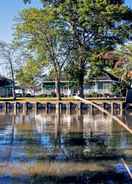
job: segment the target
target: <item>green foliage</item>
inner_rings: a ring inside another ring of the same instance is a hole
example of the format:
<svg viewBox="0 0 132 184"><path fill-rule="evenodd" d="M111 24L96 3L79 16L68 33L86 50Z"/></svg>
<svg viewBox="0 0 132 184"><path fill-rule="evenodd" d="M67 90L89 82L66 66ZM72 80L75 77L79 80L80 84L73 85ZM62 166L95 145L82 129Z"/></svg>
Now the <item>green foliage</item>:
<svg viewBox="0 0 132 184"><path fill-rule="evenodd" d="M63 0L39 0L40 2L45 3L57 4L62 3L65 1ZM125 1L123 0L106 0L107 3L116 4L121 4ZM31 3L31 0L23 0L24 3ZM92 1L95 2L94 0Z"/></svg>
<svg viewBox="0 0 132 184"><path fill-rule="evenodd" d="M107 67L111 69L112 67L111 63L107 64L100 60L96 60L92 57L97 57L100 53L115 49L117 44L121 44L128 40L131 34L131 21L130 17L132 17L132 12L128 8L128 7L124 5L122 1L108 1L104 0L98 1L85 0L81 1L75 1L65 0L58 8L59 12L64 18L70 24L73 36L73 54L74 60L72 64L71 63L71 68L70 72L72 75L76 74L76 79L80 77L80 73L86 74L87 64L91 65L91 74L95 77L101 73L102 69ZM74 74L73 74L72 70L75 70ZM83 52L80 51L83 50ZM129 18L128 16L129 13Z"/></svg>
<svg viewBox="0 0 132 184"><path fill-rule="evenodd" d="M116 83L112 85L112 91L114 95L119 96L126 96L127 88L126 89L126 85L123 81L122 83L120 82L121 83Z"/></svg>
<svg viewBox="0 0 132 184"><path fill-rule="evenodd" d="M132 69L132 44L128 44L123 46L122 46L118 48L115 52L122 58L123 63L120 64L119 62L119 66L113 69L113 72L117 74L116 75L125 80L128 81L128 84L132 78L132 75L131 77L129 76L128 75L130 71L131 73Z"/></svg>
<svg viewBox="0 0 132 184"><path fill-rule="evenodd" d="M23 10L20 15L20 20L16 26L16 45L22 45L26 47L33 52L41 60L45 59L49 62L48 63L49 68L53 68L55 74L55 78L58 82L60 81L61 73L65 64L68 60L69 56L69 44L68 46L70 36L69 31L66 24L64 20L60 18L58 18L57 13L55 8L51 7L47 7L47 8L40 10L34 8L28 9ZM58 91L59 89L59 84L58 86Z"/></svg>
<svg viewBox="0 0 132 184"><path fill-rule="evenodd" d="M47 60L48 60L49 64L53 65L55 71L58 72L63 66L65 62L65 58L67 57L67 38L69 35L68 31L65 28L65 23L62 19L57 19L56 15L56 11L54 11L54 9L50 7L49 7L42 10L38 10L34 8L30 9L27 9L22 11L20 16L21 20L22 21L18 23L16 27L16 35L17 45L21 44L25 45L28 49L33 50L42 58L46 56Z"/></svg>
<svg viewBox="0 0 132 184"><path fill-rule="evenodd" d="M107 67L110 71L119 73L122 71L113 71L112 65L101 61L95 60L96 56L103 52L107 52L116 48L117 44L122 44L129 40L131 35L132 29L131 31L132 12L124 3L124 1L120 0L83 0L79 1L67 0L58 0L54 1L50 0L48 1L43 1L43 4L47 2L52 4L49 6L45 6L45 8L41 10L33 9L28 10L24 10L21 15L21 23L17 27L17 35L22 42L25 42L25 37L29 48L34 50L38 53L45 53L50 65L52 64L57 75L60 71L61 66L65 66L70 75L82 85L84 77L87 72L87 65L91 66L91 74L96 77L96 75L100 75L101 71ZM69 62L63 63L62 60L66 59L65 54L69 53L70 59L70 66ZM59 58L56 49L58 50L59 47ZM70 52L66 51L70 50ZM69 65L66 67L65 65Z"/></svg>
<svg viewBox="0 0 132 184"><path fill-rule="evenodd" d="M16 80L18 81L20 85L24 87L31 88L35 87L37 83L37 78L39 74L41 71L41 69L44 63L40 62L30 59L29 59L25 65L17 71L16 76Z"/></svg>

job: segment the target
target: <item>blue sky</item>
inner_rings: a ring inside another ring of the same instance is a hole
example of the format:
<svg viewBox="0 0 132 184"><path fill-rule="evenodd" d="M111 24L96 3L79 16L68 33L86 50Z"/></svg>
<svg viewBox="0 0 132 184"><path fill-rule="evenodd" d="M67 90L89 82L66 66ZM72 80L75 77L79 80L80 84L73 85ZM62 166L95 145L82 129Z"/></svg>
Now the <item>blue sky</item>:
<svg viewBox="0 0 132 184"><path fill-rule="evenodd" d="M16 17L17 16L19 11L25 7L27 7L30 5L24 5L22 1L23 0L1 0L0 5L0 40L5 40L3 41L10 42L12 38L13 29L12 31L13 25L13 21L14 17ZM39 7L41 7L41 3L40 5L39 0L32 0L32 6ZM131 8L132 6L132 0L126 0L126 2Z"/></svg>
<svg viewBox="0 0 132 184"><path fill-rule="evenodd" d="M18 12L20 12L20 10L26 7L27 7L31 6L31 5L23 5L25 4L21 1L23 0L1 0L0 5L0 40L3 40L8 42L11 41L12 37L12 32L13 32L12 28L13 28L14 21L13 21L16 16L18 16ZM42 6L41 5L39 2L39 0L32 0L32 5L33 6L38 7Z"/></svg>

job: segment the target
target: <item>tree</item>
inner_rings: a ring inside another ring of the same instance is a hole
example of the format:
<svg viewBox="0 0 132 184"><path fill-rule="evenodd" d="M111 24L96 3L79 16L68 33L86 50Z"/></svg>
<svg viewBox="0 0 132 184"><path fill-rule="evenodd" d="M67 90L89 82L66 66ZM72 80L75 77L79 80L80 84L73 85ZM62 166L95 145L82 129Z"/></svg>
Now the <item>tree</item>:
<svg viewBox="0 0 132 184"><path fill-rule="evenodd" d="M121 91L119 92L122 92L122 95L126 95L126 90L131 87L132 83L132 48L131 44L126 44L123 46L118 46L115 50L104 53L102 53L94 58L92 60L92 67L90 71L90 77L94 77L99 76L103 73L107 75L114 81L115 81L114 89L117 91L117 89Z"/></svg>
<svg viewBox="0 0 132 184"><path fill-rule="evenodd" d="M101 1L84 0L82 1L66 1L60 5L60 12L70 24L72 28L74 37L73 36L76 52L79 56L77 62L79 66L80 73L79 77L80 89L80 96L83 96L83 84L84 78L87 68L87 64L91 62L93 57L93 54L97 55L101 52L106 52L115 48L117 44L121 44L125 41L130 38L131 28L131 20L128 16L128 14L132 15L131 11L125 6L120 2L115 2L105 0Z"/></svg>
<svg viewBox="0 0 132 184"><path fill-rule="evenodd" d="M64 0L38 0L42 3L46 3L53 4L59 4L64 2ZM121 0L106 0L109 2L113 4L121 4L125 1ZM31 0L23 0L24 3L31 3ZM95 0L92 1L95 2Z"/></svg>
<svg viewBox="0 0 132 184"><path fill-rule="evenodd" d="M69 54L70 49L69 48L68 42L69 36L69 32L67 28L67 26L63 20L59 19L57 19L56 14L56 10L55 12L53 8L49 7L42 10L38 10L34 8L25 10L23 10L20 16L21 21L17 24L16 29L16 37L18 45L22 45L33 51L37 56L40 60L47 59L49 68L53 67L56 77L57 87L56 85L57 92L57 96L59 100L61 99L60 92L60 79L63 68L68 60Z"/></svg>
<svg viewBox="0 0 132 184"><path fill-rule="evenodd" d="M72 43L71 41L72 46L73 66L79 70L78 75L80 95L83 97L83 87L84 79L87 69L87 64L91 62L93 57L93 53L96 55L100 54L100 53L115 49L118 44L122 44L130 39L131 31L132 12L125 4L124 6L124 1L120 0L84 0L80 1L74 0L75 1L67 0L58 0L54 1L51 0L47 1L43 1L43 3L48 2L52 5L50 10L55 9L57 10L57 14L65 20L69 25L70 29L72 33Z"/></svg>
<svg viewBox="0 0 132 184"><path fill-rule="evenodd" d="M17 48L12 44L11 44L1 41L0 44L0 58L2 59L2 63L0 64L6 64L7 68L9 67L11 78L13 82L12 83L12 91L14 100L16 99L15 88L15 77L16 69L18 69L19 68L21 64L23 64L25 60L29 57L29 53L23 49L19 49ZM19 65L18 63L19 60Z"/></svg>
<svg viewBox="0 0 132 184"><path fill-rule="evenodd" d="M29 59L16 73L16 79L23 88L28 88L35 89L35 88L37 85L38 81L38 77L40 74L44 64L44 63L36 61L38 60Z"/></svg>
<svg viewBox="0 0 132 184"><path fill-rule="evenodd" d="M131 76L132 66L132 46L131 44L127 44L123 46L121 46L117 48L113 51L110 53L110 52L105 54L101 56L105 63L106 61L107 63L107 65L105 64L105 67L108 66L108 64L111 65L111 75L115 76L118 79L116 80L125 81L128 85L129 87L129 81L131 77L130 74ZM111 54L111 56L109 55ZM110 67L109 68L110 70ZM106 73L106 70L105 71Z"/></svg>
<svg viewBox="0 0 132 184"><path fill-rule="evenodd" d="M15 55L15 50L11 45L4 42L0 42L0 56L4 61L3 65L4 64L10 65L9 66L11 74L12 84L12 89L14 101L16 99L15 88L15 73L13 65L14 63L14 58L16 58Z"/></svg>
<svg viewBox="0 0 132 184"><path fill-rule="evenodd" d="M115 53L119 55L120 59L121 57L124 62L120 62L120 60L118 64L117 62L118 66L119 67L116 67L114 71L117 75L119 77L123 80L127 81L128 85L131 86L132 84L132 44L129 44L122 46L115 50ZM121 69L121 73L120 71Z"/></svg>
<svg viewBox="0 0 132 184"><path fill-rule="evenodd" d="M12 47L6 43L5 42L1 42L0 45L0 54L2 58L3 60L4 58L4 62L5 62L9 65L11 73L12 83L12 89L14 101L16 99L15 90L15 78L14 74L13 61L12 59L15 52L13 47Z"/></svg>

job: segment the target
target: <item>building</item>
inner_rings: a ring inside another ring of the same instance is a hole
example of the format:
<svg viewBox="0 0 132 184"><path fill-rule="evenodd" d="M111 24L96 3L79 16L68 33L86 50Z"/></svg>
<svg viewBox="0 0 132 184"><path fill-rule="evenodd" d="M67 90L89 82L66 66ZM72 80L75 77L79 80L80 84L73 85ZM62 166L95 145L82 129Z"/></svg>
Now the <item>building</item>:
<svg viewBox="0 0 132 184"><path fill-rule="evenodd" d="M74 81L61 81L60 84L60 90L62 95L65 96L69 96L73 94L76 90L76 82ZM50 95L55 96L56 92L56 81L44 81L42 84L41 89L42 87L42 94L50 96Z"/></svg>
<svg viewBox="0 0 132 184"><path fill-rule="evenodd" d="M8 79L5 77L0 76L0 97L8 97L12 96L12 85L13 81L10 79Z"/></svg>
<svg viewBox="0 0 132 184"><path fill-rule="evenodd" d="M105 79L101 78L103 79L93 80L85 81L84 86L84 95L86 96L95 95L93 94L106 95L112 95L112 89L113 81L109 79ZM71 96L77 94L78 94L78 86L76 81L61 81L60 84L61 92L62 96ZM46 96L50 96L50 95L54 96L56 93L56 81L44 81L42 84L42 94Z"/></svg>
<svg viewBox="0 0 132 184"><path fill-rule="evenodd" d="M111 80L105 79L102 79L98 80L91 80L87 82L85 82L84 87L84 95L91 95L95 94L100 95L112 95L112 91L113 81Z"/></svg>

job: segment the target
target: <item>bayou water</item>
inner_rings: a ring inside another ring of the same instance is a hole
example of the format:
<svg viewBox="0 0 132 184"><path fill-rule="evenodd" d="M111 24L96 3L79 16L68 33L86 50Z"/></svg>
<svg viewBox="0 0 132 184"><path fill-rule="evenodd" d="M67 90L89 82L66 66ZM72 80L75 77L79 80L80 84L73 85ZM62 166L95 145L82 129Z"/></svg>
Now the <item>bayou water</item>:
<svg viewBox="0 0 132 184"><path fill-rule="evenodd" d="M35 112L33 111L29 111L25 113L21 112L14 113L12 112L6 113L0 112L0 184L127 184L132 183L132 181L122 162L123 158L131 170L132 166L132 135L129 133L116 122L115 122L109 117L95 110L92 113L90 109L86 111L80 112L53 111L48 112L42 111ZM132 116L131 112L126 112L122 119L131 128L132 126Z"/></svg>

